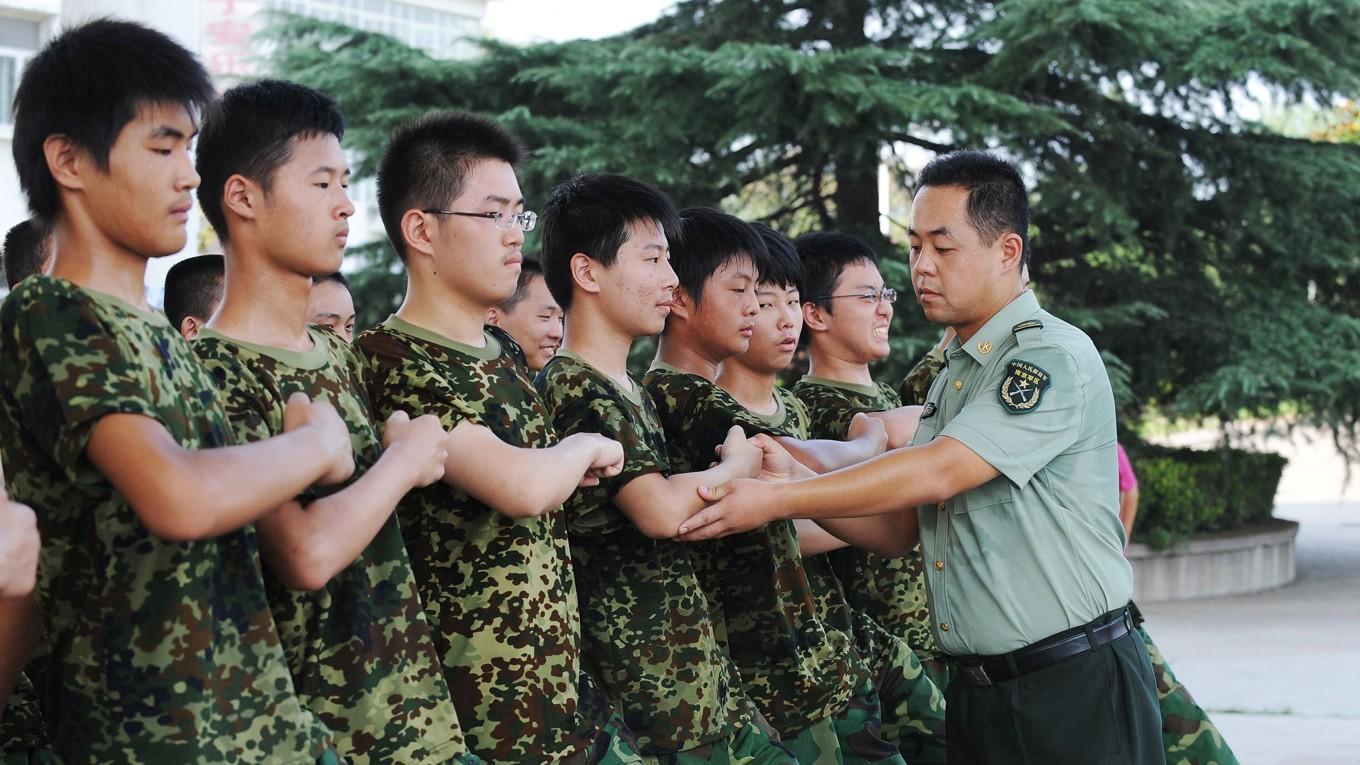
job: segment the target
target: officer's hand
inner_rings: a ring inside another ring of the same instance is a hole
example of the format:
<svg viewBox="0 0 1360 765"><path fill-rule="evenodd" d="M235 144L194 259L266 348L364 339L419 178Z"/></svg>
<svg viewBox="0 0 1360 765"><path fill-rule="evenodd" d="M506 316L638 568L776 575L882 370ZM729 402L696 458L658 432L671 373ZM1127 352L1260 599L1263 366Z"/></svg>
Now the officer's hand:
<svg viewBox="0 0 1360 765"><path fill-rule="evenodd" d="M887 449L891 450L901 448L910 444L920 421L920 417L923 407L914 405L899 407L888 411L867 413L867 417L881 421L884 425L887 438Z"/></svg>
<svg viewBox="0 0 1360 765"><path fill-rule="evenodd" d="M321 485L330 485L342 483L352 475L355 469L351 442L348 428L333 406L325 402L312 402L305 394L298 392L291 395L287 401L284 414L284 433L305 429L310 429L317 433L319 442L325 450L327 468L317 483Z"/></svg>
<svg viewBox="0 0 1360 765"><path fill-rule="evenodd" d="M714 503L682 523L679 528L678 541L699 541L752 530L776 519L773 509L777 507L774 484L752 479L738 479L718 487L700 487L700 496L706 501Z"/></svg>
<svg viewBox="0 0 1360 765"><path fill-rule="evenodd" d="M414 488L427 486L443 478L447 458L448 435L438 417L430 414L419 416L412 421L405 411L395 411L388 418L383 427L383 441L385 452L393 454L398 464L408 467L410 471L410 485Z"/></svg>
<svg viewBox="0 0 1360 765"><path fill-rule="evenodd" d="M9 501L6 493L0 488L0 599L28 595L35 586L36 566L41 544L34 513L27 505Z"/></svg>

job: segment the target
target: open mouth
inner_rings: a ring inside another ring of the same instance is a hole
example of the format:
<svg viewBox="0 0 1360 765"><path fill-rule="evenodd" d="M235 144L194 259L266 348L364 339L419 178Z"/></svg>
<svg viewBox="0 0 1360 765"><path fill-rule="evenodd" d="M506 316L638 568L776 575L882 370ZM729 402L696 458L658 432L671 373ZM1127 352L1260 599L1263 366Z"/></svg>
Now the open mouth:
<svg viewBox="0 0 1360 765"><path fill-rule="evenodd" d="M876 339L882 339L886 340L889 335L888 327L877 327L872 330L871 335Z"/></svg>

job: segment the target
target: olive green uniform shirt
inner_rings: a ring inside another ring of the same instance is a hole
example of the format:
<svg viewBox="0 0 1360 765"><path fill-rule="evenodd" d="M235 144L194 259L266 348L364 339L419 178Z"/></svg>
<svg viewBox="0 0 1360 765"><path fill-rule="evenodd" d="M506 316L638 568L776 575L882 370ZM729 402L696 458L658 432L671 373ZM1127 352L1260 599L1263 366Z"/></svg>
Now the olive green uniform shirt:
<svg viewBox="0 0 1360 765"><path fill-rule="evenodd" d="M931 610L938 645L949 655L995 655L1024 647L1055 633L1084 624L1130 602L1133 572L1122 554L1123 535L1118 516L1114 399L1100 354L1085 333L1042 310L1032 292L1026 291L997 313L964 345L955 339L946 354L946 368L932 386L913 446L950 436L1001 472L997 478L938 504L918 509Z"/></svg>

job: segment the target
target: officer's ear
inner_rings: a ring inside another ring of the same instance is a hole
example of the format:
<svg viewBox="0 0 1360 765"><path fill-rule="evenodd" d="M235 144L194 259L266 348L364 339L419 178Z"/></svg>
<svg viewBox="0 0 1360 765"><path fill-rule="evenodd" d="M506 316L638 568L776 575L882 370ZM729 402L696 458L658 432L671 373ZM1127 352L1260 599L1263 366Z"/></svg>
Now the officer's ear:
<svg viewBox="0 0 1360 765"><path fill-rule="evenodd" d="M1003 273L1019 273L1023 266L1024 242L1018 233L1009 232L1002 235L999 243L1001 248Z"/></svg>

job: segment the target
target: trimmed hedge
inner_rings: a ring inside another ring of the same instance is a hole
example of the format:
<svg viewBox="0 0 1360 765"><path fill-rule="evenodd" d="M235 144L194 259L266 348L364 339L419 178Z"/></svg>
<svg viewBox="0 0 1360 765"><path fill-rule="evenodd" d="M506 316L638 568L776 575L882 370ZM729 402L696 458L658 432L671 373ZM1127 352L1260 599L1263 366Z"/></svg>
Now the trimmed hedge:
<svg viewBox="0 0 1360 765"><path fill-rule="evenodd" d="M1197 534L1227 531L1263 523L1272 517L1275 494L1287 459L1279 455L1226 448L1207 451L1159 447L1147 444L1139 444L1128 450L1139 482L1139 507L1132 538L1155 549L1165 549Z"/></svg>

